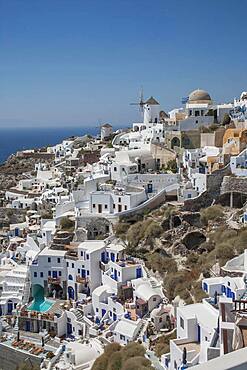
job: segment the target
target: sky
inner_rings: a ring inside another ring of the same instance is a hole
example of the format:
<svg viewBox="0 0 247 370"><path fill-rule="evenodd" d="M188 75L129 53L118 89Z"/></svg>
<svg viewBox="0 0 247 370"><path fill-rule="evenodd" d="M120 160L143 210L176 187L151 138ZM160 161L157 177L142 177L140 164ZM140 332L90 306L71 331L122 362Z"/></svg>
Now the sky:
<svg viewBox="0 0 247 370"><path fill-rule="evenodd" d="M140 114L137 107L129 105L137 100L142 86L146 98L152 95L160 102L162 109L167 111L181 105L181 98L187 96L193 89L200 88L207 90L216 102L231 101L247 88L247 29L246 24L247 0L141 0L0 0L0 126L75 126L92 127L106 121L114 125L126 125L138 119Z"/></svg>

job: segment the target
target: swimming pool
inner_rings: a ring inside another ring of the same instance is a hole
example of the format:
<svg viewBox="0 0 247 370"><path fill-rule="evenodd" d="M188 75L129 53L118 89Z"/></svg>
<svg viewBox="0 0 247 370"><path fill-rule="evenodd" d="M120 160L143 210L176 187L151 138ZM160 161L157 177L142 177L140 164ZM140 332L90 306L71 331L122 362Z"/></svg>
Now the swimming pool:
<svg viewBox="0 0 247 370"><path fill-rule="evenodd" d="M46 299L42 301L37 301L35 300L29 305L27 309L31 311L45 312L49 310L55 302Z"/></svg>

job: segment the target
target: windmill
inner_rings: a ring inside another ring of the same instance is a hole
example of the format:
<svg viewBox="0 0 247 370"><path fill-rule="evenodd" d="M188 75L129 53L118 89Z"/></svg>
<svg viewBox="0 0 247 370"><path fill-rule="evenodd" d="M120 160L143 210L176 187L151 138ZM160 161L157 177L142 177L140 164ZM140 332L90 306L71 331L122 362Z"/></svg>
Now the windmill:
<svg viewBox="0 0 247 370"><path fill-rule="evenodd" d="M143 94L143 89L141 86L140 94L140 98L139 102L134 103L130 103L130 105L134 105L139 106L139 109L142 114L143 112L143 107L145 103L144 101Z"/></svg>

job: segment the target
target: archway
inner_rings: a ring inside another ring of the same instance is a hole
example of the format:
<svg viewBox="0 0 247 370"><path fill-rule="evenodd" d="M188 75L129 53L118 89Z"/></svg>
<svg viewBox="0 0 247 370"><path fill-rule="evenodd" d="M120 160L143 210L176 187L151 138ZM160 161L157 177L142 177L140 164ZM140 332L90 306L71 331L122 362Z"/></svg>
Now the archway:
<svg viewBox="0 0 247 370"><path fill-rule="evenodd" d="M61 286L58 284L51 284L50 289L51 294L53 295L55 290L55 298L57 298L61 299L63 294L63 290Z"/></svg>
<svg viewBox="0 0 247 370"><path fill-rule="evenodd" d="M68 298L74 300L74 288L70 286L68 288Z"/></svg>
<svg viewBox="0 0 247 370"><path fill-rule="evenodd" d="M171 149L174 149L174 147L180 147L180 139L177 137L173 137L171 141Z"/></svg>

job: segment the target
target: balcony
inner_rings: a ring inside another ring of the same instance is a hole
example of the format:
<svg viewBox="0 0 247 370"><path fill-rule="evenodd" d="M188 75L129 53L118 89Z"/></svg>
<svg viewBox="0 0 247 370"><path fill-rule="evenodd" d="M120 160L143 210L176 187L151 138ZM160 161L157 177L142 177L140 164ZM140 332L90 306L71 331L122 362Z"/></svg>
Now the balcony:
<svg viewBox="0 0 247 370"><path fill-rule="evenodd" d="M48 277L48 284L51 284L56 285L61 283L61 279L57 277L55 278L56 277L52 278L54 277Z"/></svg>
<svg viewBox="0 0 247 370"><path fill-rule="evenodd" d="M79 275L77 275L76 278L76 282L79 283L86 284L88 282L88 278L84 277L82 277Z"/></svg>

